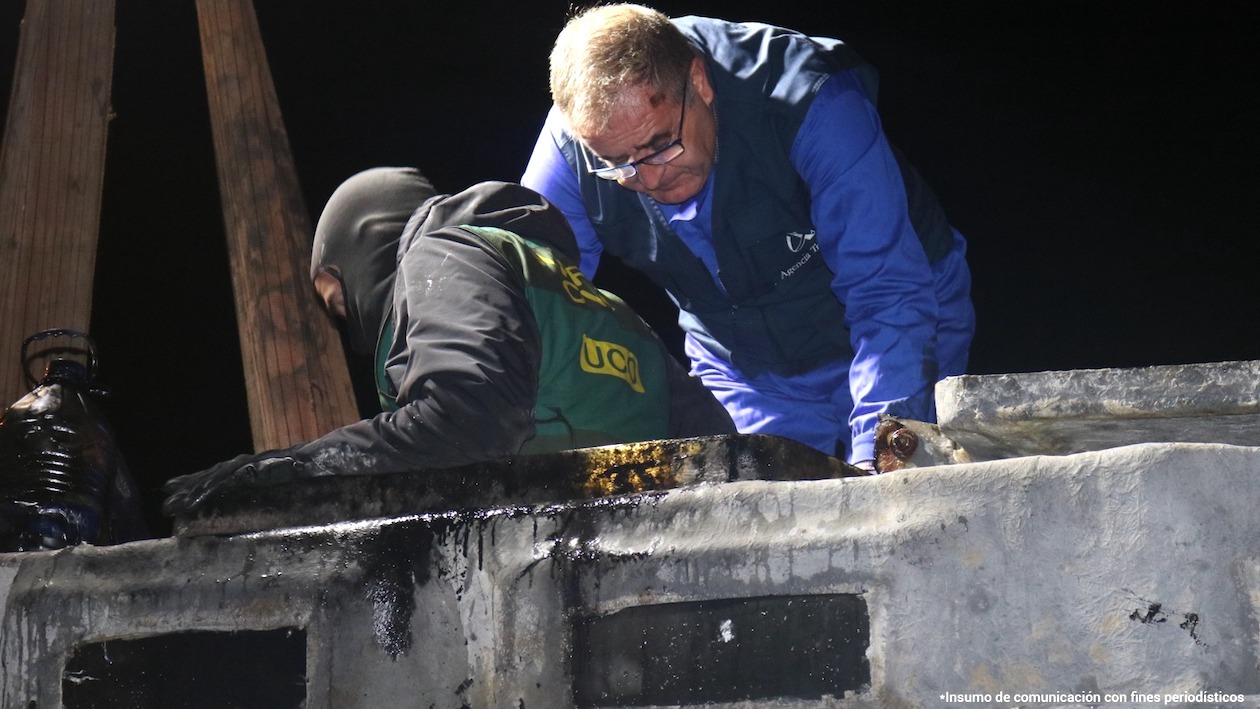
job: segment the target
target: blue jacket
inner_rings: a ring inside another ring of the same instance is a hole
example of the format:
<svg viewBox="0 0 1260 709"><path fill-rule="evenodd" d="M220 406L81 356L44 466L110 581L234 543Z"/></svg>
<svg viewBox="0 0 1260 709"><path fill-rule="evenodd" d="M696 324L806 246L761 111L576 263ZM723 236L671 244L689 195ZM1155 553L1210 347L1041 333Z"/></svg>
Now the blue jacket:
<svg viewBox="0 0 1260 709"><path fill-rule="evenodd" d="M822 367L849 367L854 406L853 436L868 439L880 410L930 421L932 385L937 378L935 344L937 313L932 265L964 242L948 225L934 196L885 141L874 106L875 72L838 40L813 38L769 25L737 24L705 18L682 18L675 21L705 58L718 124L718 159L705 189L689 205L665 206L586 172L597 159L568 134L554 109L522 181L546 195L569 216L584 251L583 266L593 271L601 250L608 250L664 287L681 307L680 324L709 356L706 361L724 364L736 378L754 378L764 372L791 377Z"/></svg>

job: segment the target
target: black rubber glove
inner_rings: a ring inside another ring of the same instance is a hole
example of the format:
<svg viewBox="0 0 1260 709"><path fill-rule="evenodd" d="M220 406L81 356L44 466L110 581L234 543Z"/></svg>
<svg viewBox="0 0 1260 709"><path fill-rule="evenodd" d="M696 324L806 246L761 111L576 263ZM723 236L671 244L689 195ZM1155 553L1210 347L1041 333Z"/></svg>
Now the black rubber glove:
<svg viewBox="0 0 1260 709"><path fill-rule="evenodd" d="M205 470L171 479L161 488L166 497L161 510L166 516L177 516L201 505L208 500L222 495L231 490L249 487L258 487L283 483L298 479L318 475L316 468L309 461L289 450L278 450L255 454L245 454L217 464Z"/></svg>

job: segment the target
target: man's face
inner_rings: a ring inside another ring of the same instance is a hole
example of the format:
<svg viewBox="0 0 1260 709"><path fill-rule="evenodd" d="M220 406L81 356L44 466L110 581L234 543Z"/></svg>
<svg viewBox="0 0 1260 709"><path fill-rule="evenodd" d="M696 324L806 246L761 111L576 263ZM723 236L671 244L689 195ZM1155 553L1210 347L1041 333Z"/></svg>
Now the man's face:
<svg viewBox="0 0 1260 709"><path fill-rule="evenodd" d="M680 137L685 151L672 161L659 165L644 163L637 165L637 175L618 181L623 187L645 194L657 202L675 204L686 201L700 192L713 168L716 149L716 126L711 109L713 94L701 61L693 62L688 93L696 98L684 113L682 105L674 98L665 99L645 86L627 87L621 104L604 130L587 132L578 131L577 137L607 165L617 165L637 160L655 152ZM683 120L680 132L680 116Z"/></svg>
<svg viewBox="0 0 1260 709"><path fill-rule="evenodd" d="M346 308L343 289L340 279L326 271L318 271L314 279L314 286L319 296L325 305L326 309L335 316L342 320L346 320Z"/></svg>

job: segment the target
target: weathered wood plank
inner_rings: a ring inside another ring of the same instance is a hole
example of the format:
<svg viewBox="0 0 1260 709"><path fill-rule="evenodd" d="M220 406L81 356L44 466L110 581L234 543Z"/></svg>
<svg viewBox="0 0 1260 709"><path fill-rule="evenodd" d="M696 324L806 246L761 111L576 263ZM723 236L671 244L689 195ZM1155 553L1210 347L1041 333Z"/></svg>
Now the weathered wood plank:
<svg viewBox="0 0 1260 709"><path fill-rule="evenodd" d="M0 407L6 406L28 389L17 361L22 340L34 332L58 326L86 331L89 325L110 106L114 41L114 0L27 0L3 141L0 145Z"/></svg>
<svg viewBox="0 0 1260 709"><path fill-rule="evenodd" d="M280 448L315 437L359 417L339 336L317 301L308 276L312 229L305 207L255 13L250 0L196 0L212 128L234 288L254 443L257 450Z"/></svg>

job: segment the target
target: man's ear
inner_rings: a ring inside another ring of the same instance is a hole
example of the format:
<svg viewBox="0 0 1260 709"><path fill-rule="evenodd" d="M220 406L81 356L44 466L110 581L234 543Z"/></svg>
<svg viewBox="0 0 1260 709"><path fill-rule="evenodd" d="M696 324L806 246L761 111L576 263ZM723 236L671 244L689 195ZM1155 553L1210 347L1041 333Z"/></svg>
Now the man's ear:
<svg viewBox="0 0 1260 709"><path fill-rule="evenodd" d="M695 94L702 100L705 105L711 105L714 97L714 93L704 62L701 58L697 57L693 59L690 71L690 79L692 88Z"/></svg>
<svg viewBox="0 0 1260 709"><path fill-rule="evenodd" d="M313 280L314 287L319 297L329 312L343 321L346 317L346 311L344 287L339 277L331 267L317 271Z"/></svg>

